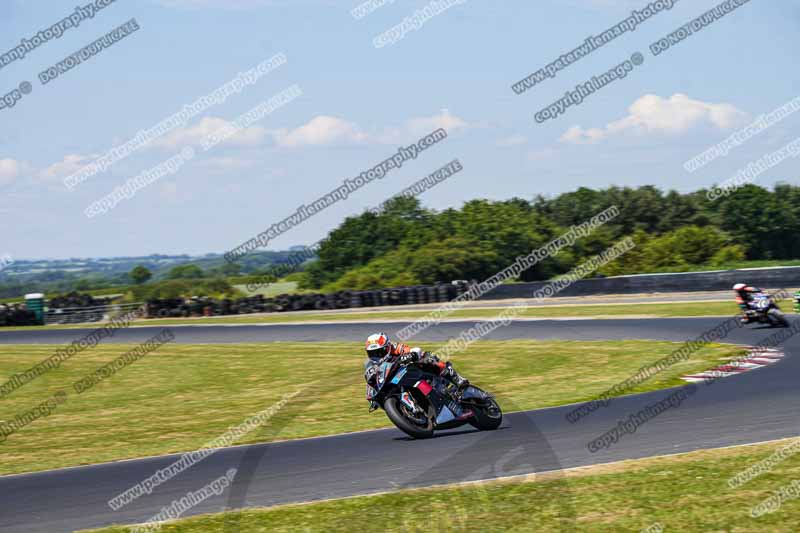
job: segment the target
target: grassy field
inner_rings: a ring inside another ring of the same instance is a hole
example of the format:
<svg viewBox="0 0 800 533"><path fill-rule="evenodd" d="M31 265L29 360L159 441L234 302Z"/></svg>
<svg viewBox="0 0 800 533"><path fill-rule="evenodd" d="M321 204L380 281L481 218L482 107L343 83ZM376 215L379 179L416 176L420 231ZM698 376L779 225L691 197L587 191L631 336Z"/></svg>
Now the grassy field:
<svg viewBox="0 0 800 533"><path fill-rule="evenodd" d="M734 270L739 269L765 268L786 267L800 266L800 260L745 260L717 265L699 266L690 266L683 270L672 268L659 270L659 272L696 271Z"/></svg>
<svg viewBox="0 0 800 533"><path fill-rule="evenodd" d="M260 345L166 345L80 395L73 390L72 384L131 347L122 345L100 345L78 355L0 400L0 423L28 411L61 389L67 392L67 400L48 416L34 421L0 443L0 475L198 449L230 427L274 405L286 394L301 391L262 427L246 436L240 443L269 441L324 435L391 426L383 412L369 414L364 395L362 346L354 343L271 343ZM589 399L636 372L640 366L672 353L679 343L641 341L585 342L563 341L488 341L476 343L454 357L455 366L475 383L495 393L506 412L551 406ZM687 361L675 365L642 384L635 392L682 384L681 374L704 370L743 351L727 344L702 348ZM53 354L54 346L0 346L0 384Z"/></svg>
<svg viewBox="0 0 800 533"><path fill-rule="evenodd" d="M237 530L250 533L285 532L369 531L378 523L382 531L562 531L598 532L641 531L702 531L747 533L764 532L797 532L800 521L800 501L786 501L777 511L755 518L749 514L752 508L800 476L800 456L793 456L765 474L736 489L727 487L727 480L745 468L787 445L788 440L752 446L700 451L676 456L647 459L577 469L565 473L534 476L523 480L499 481L453 487L412 490L301 505L292 505L200 516L163 524L162 533L205 533ZM98 529L96 533L123 533L128 527Z"/></svg>
<svg viewBox="0 0 800 533"><path fill-rule="evenodd" d="M248 296L260 294L267 298L275 297L281 294L289 294L303 291L297 291L297 282L285 281L279 281L260 286L254 291L247 290L247 284L237 284L232 286L236 289Z"/></svg>
<svg viewBox="0 0 800 533"><path fill-rule="evenodd" d="M604 305L572 305L531 307L519 313L520 318L578 318L631 316L646 317L733 316L739 312L737 305L733 302L693 302L683 303ZM312 321L352 321L375 320L413 320L421 318L435 309L425 311L405 310L335 313L286 313L255 316L244 315L190 319L164 319L157 322L150 320L143 323L172 325L202 323L286 323ZM467 308L454 311L446 316L447 319L486 319L495 317L503 310L495 308Z"/></svg>
<svg viewBox="0 0 800 533"><path fill-rule="evenodd" d="M519 313L520 318L581 318L646 317L650 318L673 317L734 316L740 311L733 301L708 301L706 302L686 302L650 304L646 303L638 304L555 305L542 307L531 307ZM209 317L141 320L133 323L136 325L163 326L193 324L261 324L348 321L383 320L415 320L423 317L435 308L426 311L404 309L388 310L378 310L367 312L301 312ZM466 308L454 311L444 318L449 319L486 319L496 317L502 310L498 308ZM86 328L93 325L79 325L47 326L56 329ZM18 329L41 329L37 326L4 328L0 331ZM783 305L784 312L790 313L791 303Z"/></svg>

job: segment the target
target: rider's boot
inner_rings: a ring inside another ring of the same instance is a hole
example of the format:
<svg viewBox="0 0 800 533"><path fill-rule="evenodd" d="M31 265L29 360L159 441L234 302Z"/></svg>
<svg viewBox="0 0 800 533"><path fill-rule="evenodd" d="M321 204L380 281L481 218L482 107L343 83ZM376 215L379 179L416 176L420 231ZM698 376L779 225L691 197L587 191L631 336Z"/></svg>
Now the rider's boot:
<svg viewBox="0 0 800 533"><path fill-rule="evenodd" d="M469 381L465 378L460 375L453 367L450 362L447 362L445 368L442 373L446 377L450 379L457 387L459 393L463 392L463 390L469 385Z"/></svg>

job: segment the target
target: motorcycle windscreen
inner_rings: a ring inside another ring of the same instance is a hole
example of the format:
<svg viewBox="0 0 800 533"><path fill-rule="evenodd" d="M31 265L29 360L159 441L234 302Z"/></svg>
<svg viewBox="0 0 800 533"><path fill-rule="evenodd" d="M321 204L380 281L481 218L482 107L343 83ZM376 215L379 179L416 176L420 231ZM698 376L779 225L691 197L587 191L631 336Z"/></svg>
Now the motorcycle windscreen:
<svg viewBox="0 0 800 533"><path fill-rule="evenodd" d="M377 388L378 390L382 389L387 382L388 377L394 365L393 363L389 362L382 362L378 369L376 383L377 381Z"/></svg>

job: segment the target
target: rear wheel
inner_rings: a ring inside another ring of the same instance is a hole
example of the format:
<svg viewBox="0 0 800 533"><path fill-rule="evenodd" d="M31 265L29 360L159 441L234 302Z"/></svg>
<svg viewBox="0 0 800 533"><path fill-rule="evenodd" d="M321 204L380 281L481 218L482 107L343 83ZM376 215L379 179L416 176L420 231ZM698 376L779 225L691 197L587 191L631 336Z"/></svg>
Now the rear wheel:
<svg viewBox="0 0 800 533"><path fill-rule="evenodd" d="M384 404L384 410L391 421L401 430L410 436L419 439L429 438L433 436L433 418L426 413L415 414L403 403L396 397L389 397Z"/></svg>
<svg viewBox="0 0 800 533"><path fill-rule="evenodd" d="M502 424L502 410L494 399L490 397L479 404L469 405L474 412L474 417L468 421L474 427L480 430L495 430Z"/></svg>
<svg viewBox="0 0 800 533"><path fill-rule="evenodd" d="M767 314L772 324L777 326L784 327L788 327L789 324L783 313L777 308L774 308L769 310Z"/></svg>

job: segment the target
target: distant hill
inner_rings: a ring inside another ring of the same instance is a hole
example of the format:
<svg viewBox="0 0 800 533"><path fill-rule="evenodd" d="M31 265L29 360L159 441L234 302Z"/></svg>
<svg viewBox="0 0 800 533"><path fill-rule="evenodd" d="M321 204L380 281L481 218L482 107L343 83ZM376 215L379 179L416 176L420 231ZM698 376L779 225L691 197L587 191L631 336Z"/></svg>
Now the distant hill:
<svg viewBox="0 0 800 533"><path fill-rule="evenodd" d="M131 256L92 258L46 259L31 260L15 258L13 263L0 270L0 298L16 297L31 291L58 292L103 288L131 284L126 274L138 265L143 265L153 273L155 280L162 279L175 266L191 263L207 271L223 266L226 262L222 254L211 253L197 256L183 254L179 255L154 254L146 256ZM286 261L292 251L276 251L254 252L238 261L242 274L254 273L266 269L271 265ZM292 250L303 248L295 246Z"/></svg>

